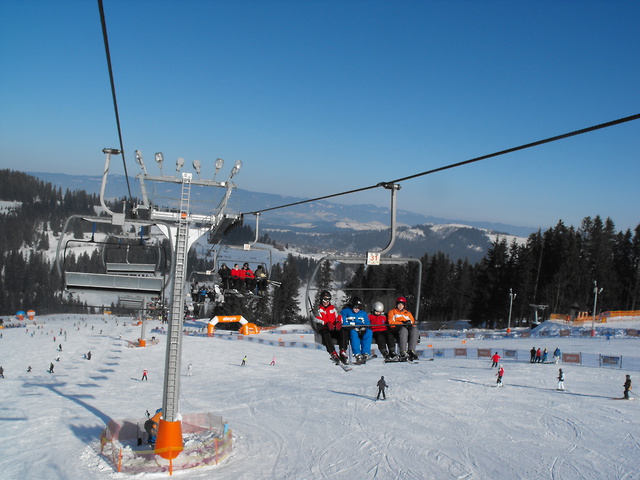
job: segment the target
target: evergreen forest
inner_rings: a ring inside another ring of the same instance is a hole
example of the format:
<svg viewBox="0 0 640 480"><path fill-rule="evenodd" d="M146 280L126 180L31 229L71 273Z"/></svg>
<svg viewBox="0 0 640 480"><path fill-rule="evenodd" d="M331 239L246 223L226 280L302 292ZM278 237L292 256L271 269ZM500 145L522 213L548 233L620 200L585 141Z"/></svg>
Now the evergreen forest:
<svg viewBox="0 0 640 480"><path fill-rule="evenodd" d="M293 323L306 321L300 307L300 288L307 283L313 271L318 268L313 287L315 295L322 289L342 289L350 295L359 295L367 305L380 299L389 310L396 296L406 296L409 310L419 310L418 321L431 323L435 328L449 321L467 319L475 326L506 328L511 310L511 326L530 324L536 310L541 320L553 313L593 310L595 289L598 288L597 311L640 309L640 224L633 230L617 231L612 218L586 217L578 227L568 226L561 221L554 227L532 234L525 242L509 244L504 238L497 238L479 262L471 263L467 260L452 260L442 252L425 252L420 259L422 264L420 273L415 263L392 265L347 267L339 262L324 262L320 267L314 259L289 254L285 261L272 267L271 279L280 283L270 296L236 306L247 318L260 319L258 323ZM76 301L64 290L51 253L55 248L50 239L59 235L67 218L73 215L95 215L100 198L82 191L64 191L24 173L10 170L0 170L0 279L0 315L13 316L17 310L33 309L42 314L73 311L92 311L93 307ZM97 252L65 259L79 271L94 271L102 260ZM252 240L255 234L247 225L230 232L224 243L239 244ZM214 268L211 260L196 258L192 252L189 259L190 271ZM90 234L91 225L76 222L73 233L76 239ZM259 240L282 250L267 234ZM108 207L117 210L125 199L119 199ZM419 283L421 293L419 306L416 301ZM315 298L303 300L313 303Z"/></svg>

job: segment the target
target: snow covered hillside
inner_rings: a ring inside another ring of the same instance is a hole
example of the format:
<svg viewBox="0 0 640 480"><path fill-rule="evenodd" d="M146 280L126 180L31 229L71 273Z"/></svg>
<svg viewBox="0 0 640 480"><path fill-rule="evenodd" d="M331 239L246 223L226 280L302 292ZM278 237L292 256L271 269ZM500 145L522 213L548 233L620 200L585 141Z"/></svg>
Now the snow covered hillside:
<svg viewBox="0 0 640 480"><path fill-rule="evenodd" d="M223 416L235 434L235 453L218 466L173 472L177 479L535 479L640 479L640 402L612 400L622 396L622 384L628 372L637 383L640 373L618 369L505 361L504 388L495 388L495 371L485 359L438 358L413 364L384 364L377 358L346 372L331 363L324 350L270 346L269 340L313 341L305 332L260 333L263 343L237 340L236 335L225 335L229 339L188 336L184 337L180 408L183 413L211 412ZM131 478L116 472L98 453L98 437L107 419L144 418L144 413L161 407L165 347L163 335L159 345L141 349L126 346L140 336L140 329L113 317L60 315L38 318L38 327L1 329L0 360L5 378L0 380L0 478L5 479L108 479ZM556 338L473 340L473 345L494 349L503 347L529 349L532 345L574 351L639 356L638 338ZM382 374L389 385L387 401L376 401L376 383ZM428 339L435 349L460 345L461 339ZM565 392L555 391L558 368L566 370ZM169 474L145 473L134 477L148 479L167 478ZM140 381L143 368L149 370L149 382ZM193 363L193 377L186 376L187 364ZM89 349L93 354L91 361L82 357ZM239 366L244 355L248 357L247 367ZM56 373L46 373L51 361ZM275 355L276 366L269 365Z"/></svg>

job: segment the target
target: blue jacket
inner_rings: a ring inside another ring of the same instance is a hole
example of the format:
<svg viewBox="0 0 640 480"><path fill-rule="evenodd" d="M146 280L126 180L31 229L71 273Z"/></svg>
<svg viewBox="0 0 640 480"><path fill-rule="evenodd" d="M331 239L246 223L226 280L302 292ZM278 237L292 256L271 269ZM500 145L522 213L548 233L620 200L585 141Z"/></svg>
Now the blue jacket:
<svg viewBox="0 0 640 480"><path fill-rule="evenodd" d="M356 314L349 306L341 311L342 321L343 326L347 327L351 326L355 326L370 325L370 322L367 313L360 309Z"/></svg>

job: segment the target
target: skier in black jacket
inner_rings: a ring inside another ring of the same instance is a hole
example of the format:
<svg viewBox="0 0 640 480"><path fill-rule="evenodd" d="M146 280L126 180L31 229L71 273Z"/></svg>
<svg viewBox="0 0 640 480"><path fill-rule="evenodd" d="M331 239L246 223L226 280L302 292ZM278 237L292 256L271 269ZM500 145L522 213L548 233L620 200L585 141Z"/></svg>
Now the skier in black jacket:
<svg viewBox="0 0 640 480"><path fill-rule="evenodd" d="M629 373L628 375L627 373L626 378L624 385L624 399L630 400L629 399L629 392L632 388L632 384L631 379Z"/></svg>
<svg viewBox="0 0 640 480"><path fill-rule="evenodd" d="M389 387L388 386L385 381L383 376L381 376L380 380L377 382L378 390L377 398L375 399L379 400L381 395L382 393L383 399L386 399L385 388Z"/></svg>

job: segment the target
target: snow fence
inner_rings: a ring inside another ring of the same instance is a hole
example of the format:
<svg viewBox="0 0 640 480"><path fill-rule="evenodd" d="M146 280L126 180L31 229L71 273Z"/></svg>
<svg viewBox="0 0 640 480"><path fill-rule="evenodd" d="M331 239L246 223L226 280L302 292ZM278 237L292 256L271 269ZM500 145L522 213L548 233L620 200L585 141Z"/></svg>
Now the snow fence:
<svg viewBox="0 0 640 480"><path fill-rule="evenodd" d="M147 435L144 429L144 420L110 420L100 436L100 450L102 455L107 458L117 472L136 474L147 472L169 472L169 461L158 455L148 443ZM222 417L207 413L183 414L181 420L184 445L184 449L172 463L173 470L182 470L209 465L217 465L231 454L233 449L233 437L227 423L223 421Z"/></svg>
<svg viewBox="0 0 640 480"><path fill-rule="evenodd" d="M497 351L504 361L529 362L530 358L530 350L520 350L503 348L487 347L478 348L466 346L467 341L480 341L485 344L491 341L498 341L510 338L547 338L572 336L585 337L590 336L590 331L577 331L561 330L557 332L544 332L531 334L530 329L516 334L494 333L481 334L466 332L421 332L421 341L416 352L420 358L427 359L447 358L488 359ZM617 356L578 352L563 352L559 363L563 363L593 367L614 368L636 371L640 371L640 357L634 356ZM233 332L226 333L215 333L210 337L230 341L243 341L279 347L312 349L325 351L325 347L319 343L313 342L284 340L280 338L272 340L251 335L247 336ZM429 344L429 339L463 339L464 347L434 348ZM610 338L632 338L640 340L637 329L626 329L618 332ZM608 332L598 331L598 337L609 338ZM193 331L186 334L193 336L206 336L208 335ZM555 363L550 350L547 363ZM371 352L380 354L373 343ZM289 332L297 334L306 333L296 330ZM273 333L286 334L285 330Z"/></svg>

